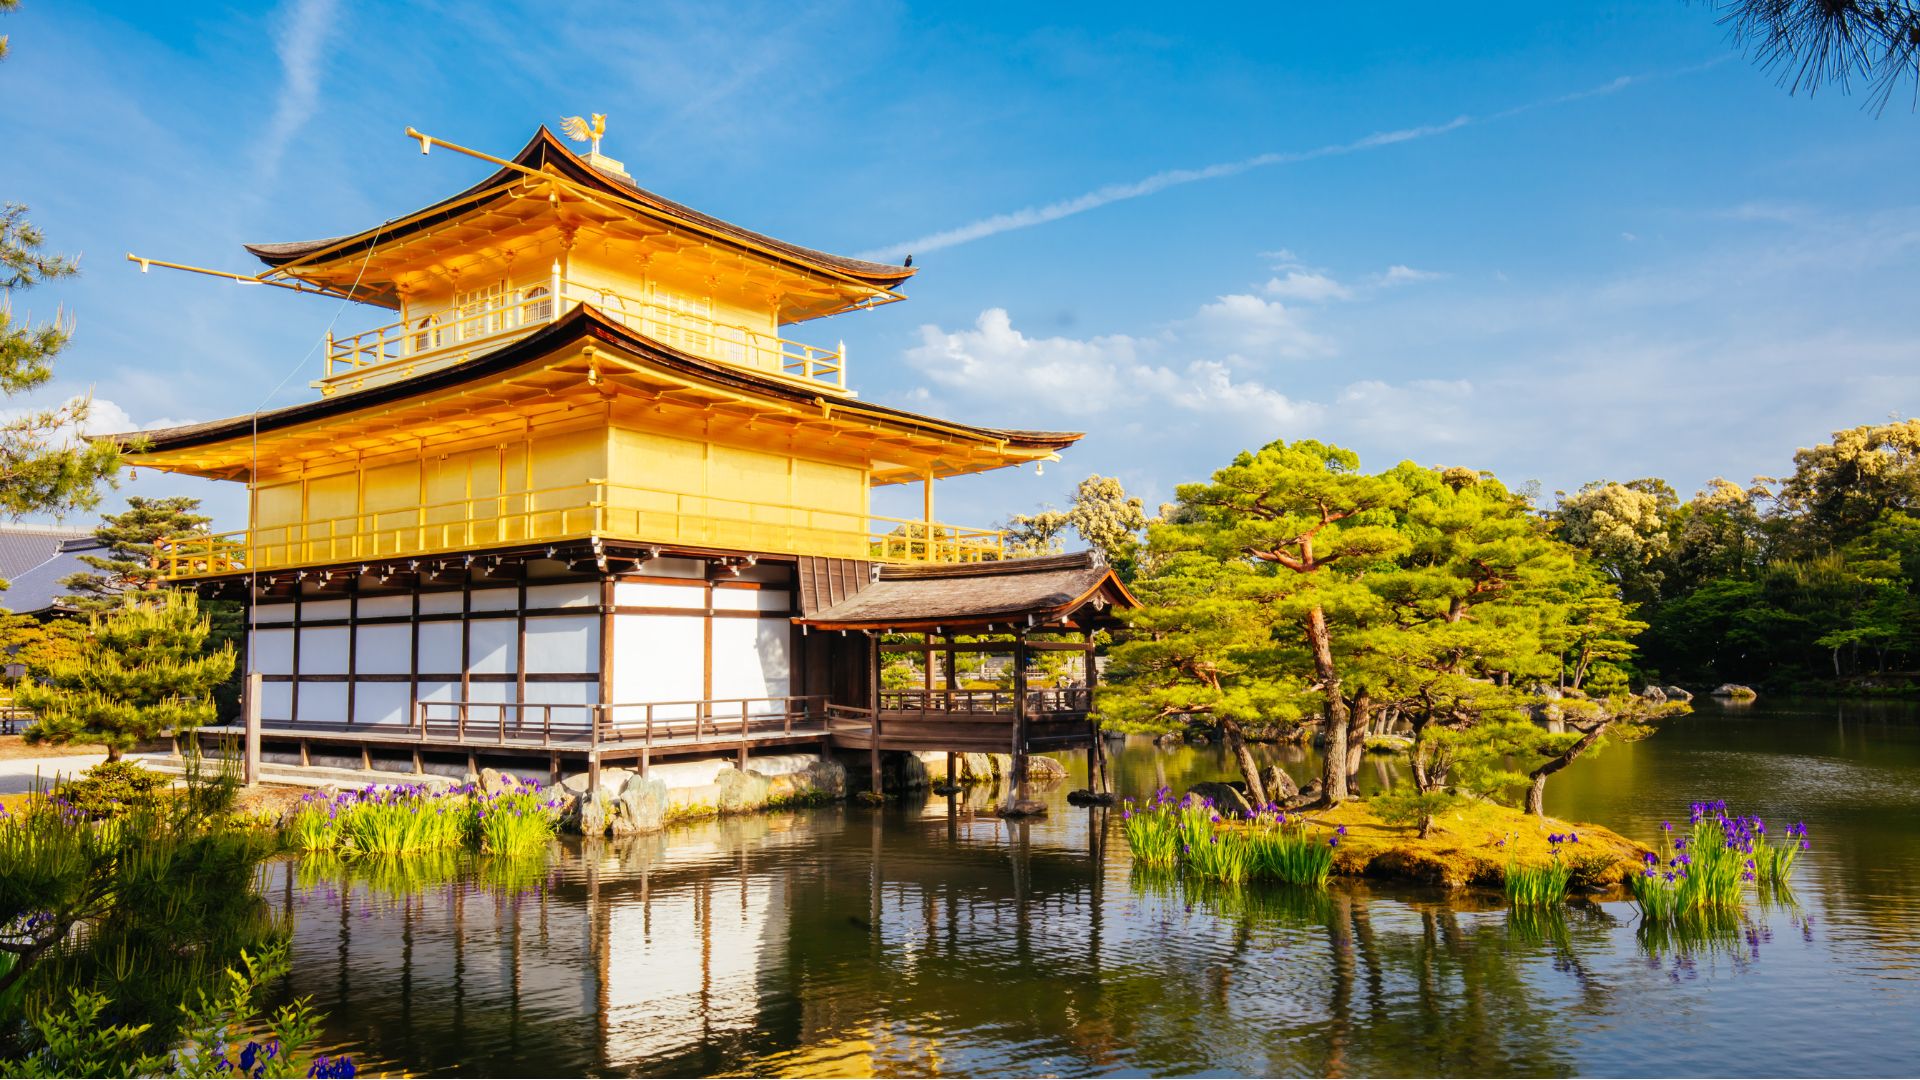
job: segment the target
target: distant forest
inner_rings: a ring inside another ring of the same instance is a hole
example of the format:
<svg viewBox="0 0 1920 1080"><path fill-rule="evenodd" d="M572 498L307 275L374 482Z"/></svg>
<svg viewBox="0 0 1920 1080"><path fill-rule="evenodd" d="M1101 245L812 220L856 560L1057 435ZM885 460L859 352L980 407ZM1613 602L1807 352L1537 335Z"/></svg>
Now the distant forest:
<svg viewBox="0 0 1920 1080"><path fill-rule="evenodd" d="M1546 516L1556 536L1586 551L1650 626L1639 639L1636 665L1647 678L1682 683L1740 682L1780 690L1842 684L1862 690L1906 687L1920 657L1920 419L1840 430L1826 443L1798 451L1785 478L1759 477L1744 487L1719 478L1684 503L1665 480L1599 481L1560 497Z"/></svg>

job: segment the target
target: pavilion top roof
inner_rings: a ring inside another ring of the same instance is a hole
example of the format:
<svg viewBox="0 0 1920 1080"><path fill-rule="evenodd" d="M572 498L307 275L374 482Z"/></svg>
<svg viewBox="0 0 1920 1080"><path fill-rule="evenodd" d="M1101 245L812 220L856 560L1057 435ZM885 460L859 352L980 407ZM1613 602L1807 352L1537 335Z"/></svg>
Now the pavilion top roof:
<svg viewBox="0 0 1920 1080"><path fill-rule="evenodd" d="M641 229L672 233L731 250L748 260L767 263L786 271L816 277L863 295L889 293L914 274L915 268L851 258L793 244L717 218L638 186L625 176L598 169L542 126L516 155L475 185L411 214L359 232L315 240L249 244L246 249L272 268L270 275L304 280L361 301L397 308L400 294L392 277L376 264L375 256L435 230L501 211L503 205L538 194L558 204L566 201L583 214L621 220Z"/></svg>

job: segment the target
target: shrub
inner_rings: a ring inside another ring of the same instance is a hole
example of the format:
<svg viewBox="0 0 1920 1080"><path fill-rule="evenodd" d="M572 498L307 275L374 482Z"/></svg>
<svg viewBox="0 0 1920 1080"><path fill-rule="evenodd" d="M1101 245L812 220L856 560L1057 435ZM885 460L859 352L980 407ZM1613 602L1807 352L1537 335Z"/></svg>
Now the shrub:
<svg viewBox="0 0 1920 1080"><path fill-rule="evenodd" d="M167 798L170 778L125 761L106 761L92 767L83 777L61 783L55 790L56 799L63 800L80 814L95 820L119 816L136 807L150 807Z"/></svg>

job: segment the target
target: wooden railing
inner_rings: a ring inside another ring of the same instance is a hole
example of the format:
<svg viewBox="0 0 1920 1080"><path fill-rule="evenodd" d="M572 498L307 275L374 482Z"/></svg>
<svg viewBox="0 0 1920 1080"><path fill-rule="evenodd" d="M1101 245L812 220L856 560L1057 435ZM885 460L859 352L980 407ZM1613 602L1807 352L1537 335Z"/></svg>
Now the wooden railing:
<svg viewBox="0 0 1920 1080"><path fill-rule="evenodd" d="M825 696L784 696L773 697L614 704L550 704L521 702L417 701L411 731L420 741L452 741L459 744L572 749L664 749L679 746L729 745L769 738L826 733Z"/></svg>
<svg viewBox="0 0 1920 1080"><path fill-rule="evenodd" d="M328 336L324 377L312 384L326 393L379 385L458 363L536 331L580 304L589 304L639 334L698 356L788 377L820 390L846 391L845 343L831 350L794 341L695 312L561 277L557 264L546 280L512 286L496 297L432 312L410 310L404 319L350 336Z"/></svg>
<svg viewBox="0 0 1920 1080"><path fill-rule="evenodd" d="M1015 714L1016 691L1009 689L909 689L880 691L881 710L891 712L920 712L950 714L987 714L1011 716ZM1091 710L1092 690L1085 687L1036 688L1025 691L1028 716L1039 716L1058 713L1084 713Z"/></svg>
<svg viewBox="0 0 1920 1080"><path fill-rule="evenodd" d="M663 491L591 480L582 484L360 513L246 530L163 539L154 545L153 563L164 578L173 579L424 554L447 553L518 543L594 537L706 547L905 562L964 563L991 561L1005 557L1002 532L834 510Z"/></svg>

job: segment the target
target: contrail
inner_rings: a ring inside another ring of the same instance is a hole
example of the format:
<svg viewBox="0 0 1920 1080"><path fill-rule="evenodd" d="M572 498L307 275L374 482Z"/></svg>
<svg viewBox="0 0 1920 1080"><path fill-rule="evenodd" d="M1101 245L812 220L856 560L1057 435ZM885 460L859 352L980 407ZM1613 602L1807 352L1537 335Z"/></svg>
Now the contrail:
<svg viewBox="0 0 1920 1080"><path fill-rule="evenodd" d="M1460 115L1447 122L1374 133L1358 139L1302 151L1271 152L1236 161L1195 168L1167 170L1133 182L1108 185L1069 199L983 218L961 226L860 254L859 258L882 261L944 249L1002 233L1052 222L1117 202L1139 198L1177 186L1232 176L1255 169L1344 155L1441 135L1467 127L1576 101L1612 94L1637 83L1695 72L1722 62L1718 60L1651 76L1621 76L1597 86L1508 108L1482 117Z"/></svg>
<svg viewBox="0 0 1920 1080"><path fill-rule="evenodd" d="M314 112L318 104L322 55L334 22L335 0L293 0L284 25L275 43L283 70L283 80L276 100L275 111L261 140L257 156L257 169L263 178L271 179L275 176L288 143Z"/></svg>

